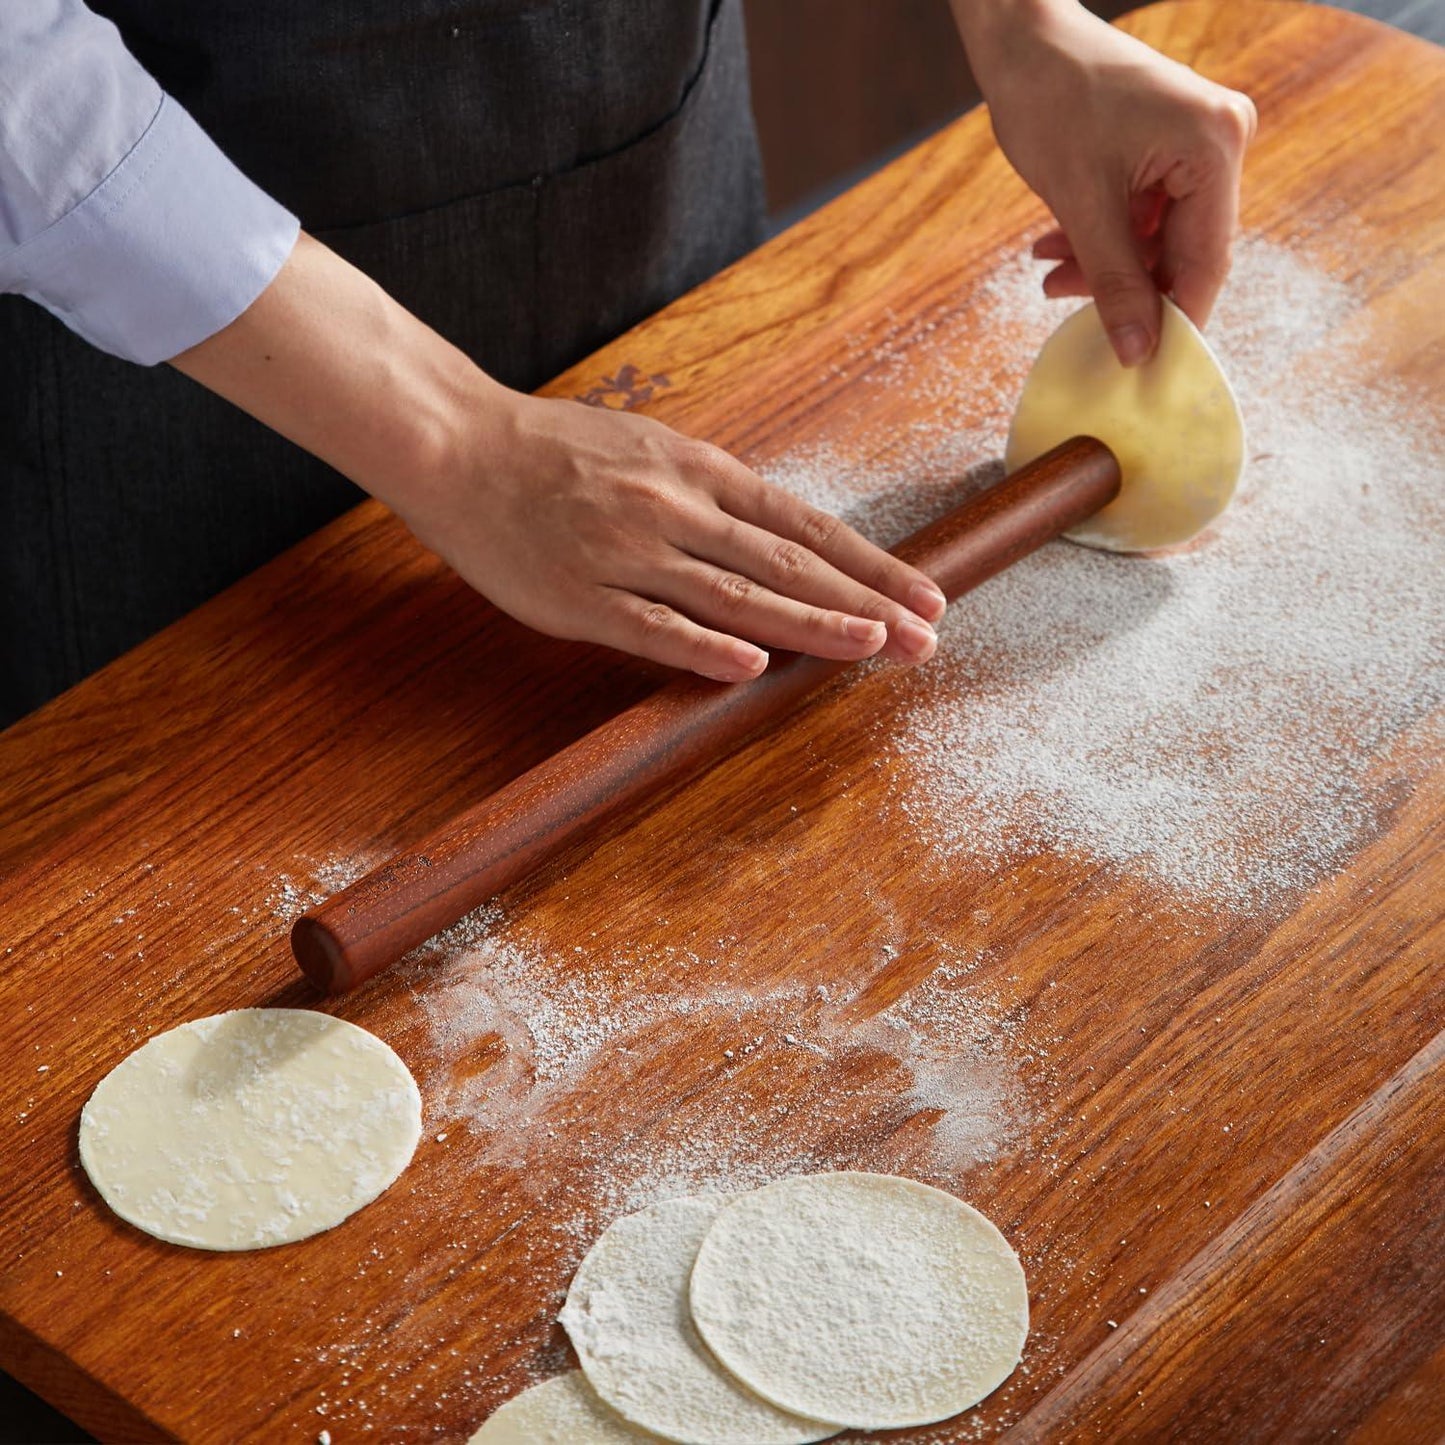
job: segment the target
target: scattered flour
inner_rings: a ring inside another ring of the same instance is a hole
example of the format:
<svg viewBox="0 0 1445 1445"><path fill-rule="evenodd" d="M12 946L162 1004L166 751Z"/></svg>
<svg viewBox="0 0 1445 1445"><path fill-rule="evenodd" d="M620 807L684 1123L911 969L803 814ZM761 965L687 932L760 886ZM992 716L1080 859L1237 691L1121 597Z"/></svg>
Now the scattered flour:
<svg viewBox="0 0 1445 1445"><path fill-rule="evenodd" d="M1324 342L1338 328L1350 334L1356 305L1350 291L1282 246L1247 239L1209 333L1242 400L1250 445L1242 498L1203 539L1172 554L1130 559L1054 543L952 606L931 668L891 677L902 707L882 738L906 763L898 806L933 850L1004 866L1039 852L1062 853L1140 873L1173 895L1249 911L1316 884L1373 836L1409 770L1408 747L1439 740L1427 718L1445 696L1445 525L1445 436L1426 406L1371 373L1358 345L1330 354ZM1001 472L997 463L1023 368L1064 313L1039 295L1036 270L1025 261L1004 263L969 311L870 376L937 405L931 418L903 435L838 451L823 443L798 449L763 467L769 477L889 543ZM1000 383L1012 356L1017 380Z"/></svg>
<svg viewBox="0 0 1445 1445"><path fill-rule="evenodd" d="M303 913L349 886L386 861L386 853L377 852L330 859L298 859L295 866L305 869L301 877L284 871L275 877L265 900L266 905L275 919L290 924Z"/></svg>
<svg viewBox="0 0 1445 1445"><path fill-rule="evenodd" d="M1414 773L1410 746L1432 746L1428 715L1445 694L1441 604L1445 441L1421 402L1375 377L1357 354L1322 350L1327 337L1355 326L1352 295L1293 251L1250 239L1209 333L1243 402L1251 449L1242 497L1205 538L1169 556L1122 558L1055 543L950 608L935 663L916 672L867 667L897 701L879 712L877 749L893 755L894 805L923 845L958 869L1004 867L1048 853L1134 873L1169 898L1262 910L1321 879L1369 840ZM748 965L790 941L721 939L689 950L553 937L494 908L471 916L399 970L412 987L419 1038L412 1053L437 1145L463 1151L479 1189L504 1189L527 1242L508 1286L537 1294L523 1373L540 1378L564 1365L560 1338L536 1345L588 1243L615 1217L684 1194L744 1190L790 1175L842 1168L902 1172L958 1192L969 1171L1014 1147L1029 1131L1022 1073L1049 1052L980 980L987 957L889 919L890 945L824 984ZM1041 298L1034 266L1007 259L957 314L897 322L828 368L865 420L846 446L825 436L778 457L748 457L771 478L892 542L996 477L1011 407L1029 360L1064 312ZM394 1320L358 1319L356 1344L337 1354L340 1393L316 1407L371 1429L363 1380L384 1394ZM475 1271L494 1243L495 1220L458 1200L447 1173L457 1268ZM283 882L269 904L287 918L366 869L341 863L326 877ZM454 1400L495 1403L496 1380L466 1366L448 1387ZM400 1298L434 1282L426 1267L376 1259ZM902 946L934 967L899 997L886 986ZM988 1432L965 1418L916 1437L939 1444ZM682 1029L694 1045L679 1062L650 1045ZM895 418L900 390L929 413L900 431ZM657 1113L657 1068L668 1067L666 1113Z"/></svg>
<svg viewBox="0 0 1445 1445"><path fill-rule="evenodd" d="M972 1165L995 1158L1020 1131L1024 1101L1010 1046L1019 1026L968 976L979 960L939 942L935 970L915 988L885 1007L869 1001L869 987L897 953L887 949L872 973L861 967L847 987L792 980L759 986L741 986L709 960L587 954L579 959L493 911L466 920L444 943L444 963L419 963L413 975L437 1070L428 1087L433 1119L454 1119L485 1138L482 1158L491 1164L523 1164L535 1148L535 1130L566 1139L584 1167L587 1197L601 1217L704 1189L748 1188L784 1174L863 1165L879 1133L918 1127L925 1171L954 1181ZM656 1060L648 1040L671 1033L685 1025L708 1093L704 1105L658 1118L629 1112ZM610 1101L605 1127L597 1127L593 1097L601 1089ZM595 1234L596 1218L576 1220L579 1236Z"/></svg>

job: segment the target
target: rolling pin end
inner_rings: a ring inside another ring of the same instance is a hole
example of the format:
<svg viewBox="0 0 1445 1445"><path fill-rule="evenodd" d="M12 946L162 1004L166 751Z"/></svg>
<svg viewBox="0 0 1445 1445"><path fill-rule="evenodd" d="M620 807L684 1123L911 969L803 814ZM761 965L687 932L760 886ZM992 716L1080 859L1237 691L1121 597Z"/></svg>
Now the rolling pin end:
<svg viewBox="0 0 1445 1445"><path fill-rule="evenodd" d="M334 994L350 991L358 981L341 943L321 921L309 914L298 918L291 929L290 938L292 952L303 974L323 993Z"/></svg>

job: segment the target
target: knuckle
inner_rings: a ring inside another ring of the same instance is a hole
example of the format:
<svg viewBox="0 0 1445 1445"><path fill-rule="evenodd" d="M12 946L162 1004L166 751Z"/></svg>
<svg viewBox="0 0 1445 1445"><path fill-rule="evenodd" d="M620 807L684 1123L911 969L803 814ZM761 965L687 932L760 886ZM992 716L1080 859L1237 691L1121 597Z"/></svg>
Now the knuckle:
<svg viewBox="0 0 1445 1445"><path fill-rule="evenodd" d="M1227 169L1237 165L1253 137L1257 122L1253 103L1241 93L1224 91L1212 100L1202 115L1201 130L1204 158L1208 164Z"/></svg>
<svg viewBox="0 0 1445 1445"><path fill-rule="evenodd" d="M770 560L771 574L785 584L803 577L808 571L811 560L811 553L800 544L790 541L781 541L773 548Z"/></svg>
<svg viewBox="0 0 1445 1445"><path fill-rule="evenodd" d="M702 628L692 628L687 639L687 647L692 667L697 668L705 667L712 659L714 643L711 635Z"/></svg>
<svg viewBox="0 0 1445 1445"><path fill-rule="evenodd" d="M711 483L716 483L724 479L732 462L728 454L710 443L692 438L683 438L676 458L678 466L684 471L705 479Z"/></svg>
<svg viewBox="0 0 1445 1445"><path fill-rule="evenodd" d="M803 513L799 521L799 527L802 542L815 553L824 552L838 540L843 526L841 519L834 515L817 509L809 509Z"/></svg>
<svg viewBox="0 0 1445 1445"><path fill-rule="evenodd" d="M881 594L874 592L865 596L854 606L850 606L850 612L870 620L883 622L891 628L905 615L904 610Z"/></svg>
<svg viewBox="0 0 1445 1445"><path fill-rule="evenodd" d="M676 499L672 490L665 482L655 477L646 475L629 477L625 490L628 502L653 519L675 508Z"/></svg>
<svg viewBox="0 0 1445 1445"><path fill-rule="evenodd" d="M1236 151L1243 151L1254 137L1258 124L1257 111L1251 99L1241 92L1229 91L1223 100L1217 118L1217 123L1223 136Z"/></svg>
<svg viewBox="0 0 1445 1445"><path fill-rule="evenodd" d="M735 611L747 604L754 596L756 590L754 584L744 577L734 573L717 573L711 580L711 587L714 599L725 611Z"/></svg>
<svg viewBox="0 0 1445 1445"><path fill-rule="evenodd" d="M676 617L672 608L660 603L653 603L645 606L638 615L638 629L643 641L652 641L663 637L672 630Z"/></svg>
<svg viewBox="0 0 1445 1445"><path fill-rule="evenodd" d="M1100 305L1106 308L1133 301L1143 291L1147 289L1147 282L1141 273L1125 269L1105 267L1095 271L1088 279L1093 296Z"/></svg>

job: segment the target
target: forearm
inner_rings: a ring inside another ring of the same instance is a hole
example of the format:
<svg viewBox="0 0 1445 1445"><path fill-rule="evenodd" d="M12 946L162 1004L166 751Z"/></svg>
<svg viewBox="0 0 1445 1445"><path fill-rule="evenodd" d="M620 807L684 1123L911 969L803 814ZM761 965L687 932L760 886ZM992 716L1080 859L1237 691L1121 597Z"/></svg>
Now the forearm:
<svg viewBox="0 0 1445 1445"><path fill-rule="evenodd" d="M1081 9L1078 0L950 0L952 12L979 87L987 95L996 70L1005 63L1019 42Z"/></svg>
<svg viewBox="0 0 1445 1445"><path fill-rule="evenodd" d="M513 616L543 632L601 642L727 682L754 677L768 662L760 644L848 660L878 653L914 663L931 655L936 639L926 620L941 615L945 599L931 580L795 498L769 487L733 457L641 416L529 396L501 386L370 280L318 242L303 235L276 279L234 323L172 360L177 368L333 466L388 505L469 583Z"/></svg>
<svg viewBox="0 0 1445 1445"><path fill-rule="evenodd" d="M176 368L336 468L405 516L446 471L463 423L474 430L493 410L499 419L512 393L489 379L466 356L398 304L372 280L305 233L276 279L238 319L209 339L172 359Z"/></svg>

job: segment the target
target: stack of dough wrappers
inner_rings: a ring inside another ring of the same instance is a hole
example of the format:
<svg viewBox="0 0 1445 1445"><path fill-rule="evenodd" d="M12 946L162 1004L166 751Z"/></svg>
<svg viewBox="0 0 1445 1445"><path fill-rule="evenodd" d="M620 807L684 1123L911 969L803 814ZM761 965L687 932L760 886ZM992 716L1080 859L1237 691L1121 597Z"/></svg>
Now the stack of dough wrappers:
<svg viewBox="0 0 1445 1445"><path fill-rule="evenodd" d="M689 1196L658 1203L615 1221L592 1246L572 1281L561 1318L582 1367L530 1388L501 1407L473 1437L473 1445L565 1445L663 1439L686 1445L795 1445L827 1439L845 1429L889 1429L935 1422L966 1410L1001 1384L1019 1361L1028 1328L1027 1290L1021 1264L1002 1234L985 1216L951 1195L912 1180L870 1173L842 1172L790 1177L744 1194Z"/></svg>

